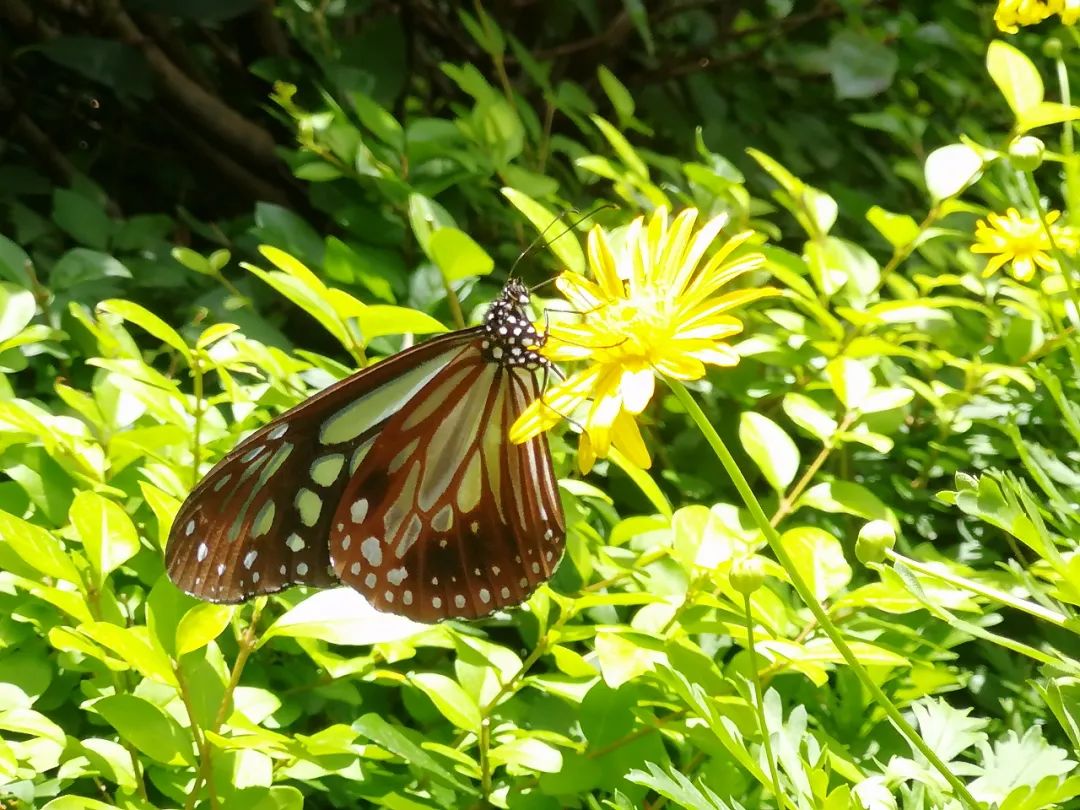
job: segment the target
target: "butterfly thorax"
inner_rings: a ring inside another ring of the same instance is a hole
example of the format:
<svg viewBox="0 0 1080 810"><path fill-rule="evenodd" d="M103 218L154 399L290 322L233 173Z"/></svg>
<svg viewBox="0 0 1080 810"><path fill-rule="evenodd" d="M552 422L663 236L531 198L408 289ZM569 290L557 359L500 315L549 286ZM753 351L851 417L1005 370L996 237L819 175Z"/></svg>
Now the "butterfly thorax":
<svg viewBox="0 0 1080 810"><path fill-rule="evenodd" d="M511 280L504 287L500 295L489 308L485 316L483 327L485 338L482 343L482 352L485 360L504 366L522 367L532 370L549 366L551 362L538 352L546 341L546 334L541 333L533 326L526 309L530 300L527 288L519 281Z"/></svg>

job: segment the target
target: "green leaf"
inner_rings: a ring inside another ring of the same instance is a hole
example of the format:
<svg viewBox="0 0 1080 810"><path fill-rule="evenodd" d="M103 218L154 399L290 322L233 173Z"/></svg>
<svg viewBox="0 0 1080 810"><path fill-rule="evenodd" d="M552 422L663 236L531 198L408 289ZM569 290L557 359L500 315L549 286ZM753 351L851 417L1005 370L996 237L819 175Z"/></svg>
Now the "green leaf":
<svg viewBox="0 0 1080 810"><path fill-rule="evenodd" d="M691 779L674 768L667 771L652 762L645 762L647 772L636 769L630 770L626 777L628 781L644 786L671 801L677 806L694 810L731 810L729 806L706 785L696 786Z"/></svg>
<svg viewBox="0 0 1080 810"><path fill-rule="evenodd" d="M409 681L428 696L442 715L458 728L474 733L479 733L481 718L480 710L476 703L455 680L438 673L414 673L409 677Z"/></svg>
<svg viewBox="0 0 1080 810"><path fill-rule="evenodd" d="M812 508L831 513L847 513L870 520L879 519L886 519L892 522L890 512L880 499L861 485L845 481L833 481L818 484L810 488L799 498L798 505Z"/></svg>
<svg viewBox="0 0 1080 810"><path fill-rule="evenodd" d="M176 686L176 679L169 658L161 648L155 645L146 626L123 627L106 622L93 622L79 626L78 630L96 643L109 650L145 677L154 679L166 684Z"/></svg>
<svg viewBox="0 0 1080 810"><path fill-rule="evenodd" d="M139 326L164 343L177 350L184 358L188 365L192 366L192 356L191 351L181 336L170 326L160 318L136 303L119 299L107 299L98 305L99 309L105 312L111 313Z"/></svg>
<svg viewBox="0 0 1080 810"><path fill-rule="evenodd" d="M820 529L812 527L799 527L785 532L781 538L781 542L791 557L799 573L810 583L816 597L820 600L825 600L845 587L851 580L852 570L845 558L841 544L834 536Z"/></svg>
<svg viewBox="0 0 1080 810"><path fill-rule="evenodd" d="M6 341L16 336L28 325L35 315L37 307L33 292L3 282L0 286L0 342Z"/></svg>
<svg viewBox="0 0 1080 810"><path fill-rule="evenodd" d="M867 35L846 27L835 34L829 44L829 64L837 99L870 98L887 90L892 83L898 66L898 58L894 49Z"/></svg>
<svg viewBox="0 0 1080 810"><path fill-rule="evenodd" d="M752 411L741 414L739 428L739 437L744 449L759 468L774 489L781 492L792 482L799 468L800 454L794 442L781 427L767 417Z"/></svg>
<svg viewBox="0 0 1080 810"><path fill-rule="evenodd" d="M80 582L79 573L58 540L50 533L44 529L5 512L0 512L0 542L6 543L22 561L44 575L76 583Z"/></svg>
<svg viewBox="0 0 1080 810"><path fill-rule="evenodd" d="M874 204L867 212L866 218L891 245L895 248L905 247L915 241L920 235L919 225L910 215L892 213Z"/></svg>
<svg viewBox="0 0 1080 810"><path fill-rule="evenodd" d="M189 610L180 621L176 631L176 656L179 657L187 653L203 648L211 641L217 638L229 624L235 611L235 606L202 603Z"/></svg>
<svg viewBox="0 0 1080 810"><path fill-rule="evenodd" d="M857 409L872 389L874 385L873 373L862 363L846 357L839 357L829 362L826 367L825 374L836 396L847 409Z"/></svg>
<svg viewBox="0 0 1080 810"><path fill-rule="evenodd" d="M456 227L456 223L451 215L438 202L423 195L414 193L409 196L409 220L418 244L426 255L431 259L430 242L432 235L440 229Z"/></svg>
<svg viewBox="0 0 1080 810"><path fill-rule="evenodd" d="M1080 107L1066 105L1056 102L1042 101L1023 111L1017 118L1016 130L1021 133L1043 126L1055 124L1080 119Z"/></svg>
<svg viewBox="0 0 1080 810"><path fill-rule="evenodd" d="M987 55L987 68L993 80L1018 119L1027 110L1042 102L1044 97L1044 87L1041 76L1032 61L1020 50L1003 41L996 40L990 43Z"/></svg>
<svg viewBox="0 0 1080 810"><path fill-rule="evenodd" d="M792 392L785 396L783 402L783 409L786 415L797 425L808 433L824 443L830 440L834 435L838 427L837 421L812 399L802 394Z"/></svg>
<svg viewBox="0 0 1080 810"><path fill-rule="evenodd" d="M459 780L458 776L445 768L436 760L408 736L410 732L395 727L378 714L367 713L354 722L352 727L361 734L383 748L399 757L412 768L430 776L438 782L471 795L477 795L474 790Z"/></svg>
<svg viewBox="0 0 1080 810"><path fill-rule="evenodd" d="M429 242L429 254L448 282L456 281L461 279L488 275L494 267L494 261L469 235L455 228L445 227L433 232Z"/></svg>
<svg viewBox="0 0 1080 810"><path fill-rule="evenodd" d="M404 132L399 122L387 111L366 94L354 90L349 93L349 98L362 124L382 141L400 153L405 150L405 139Z"/></svg>
<svg viewBox="0 0 1080 810"><path fill-rule="evenodd" d="M94 799L78 796L70 795L60 797L50 801L42 807L42 810L115 810L116 805L108 804Z"/></svg>
<svg viewBox="0 0 1080 810"><path fill-rule="evenodd" d="M506 765L511 775L518 775L524 772L535 772L558 773L563 765L562 753L557 748L541 740L535 738L521 737L499 746L492 750L489 757L491 766Z"/></svg>
<svg viewBox="0 0 1080 810"><path fill-rule="evenodd" d="M53 205L52 218L57 225L80 244L93 249L104 251L108 245L109 237L113 229L113 223L106 214L102 205L77 192L64 189L54 189L53 194Z"/></svg>
<svg viewBox="0 0 1080 810"><path fill-rule="evenodd" d="M547 246L568 270L581 274L585 273L585 256L574 229L558 228L559 217L546 207L519 190L504 186L500 191L529 221L541 236Z"/></svg>
<svg viewBox="0 0 1080 810"><path fill-rule="evenodd" d="M135 527L127 513L116 503L91 491L81 491L74 497L69 514L71 522L77 531L96 576L96 582L99 586L109 574L135 555L140 549L139 538Z"/></svg>
<svg viewBox="0 0 1080 810"><path fill-rule="evenodd" d="M926 160L924 172L926 185L932 199L936 203L959 194L977 179L983 168L983 157L968 145L958 143L941 147L933 151Z"/></svg>
<svg viewBox="0 0 1080 810"><path fill-rule="evenodd" d="M597 68L597 76L604 92L613 105L620 124L624 124L633 119L635 108L635 103L633 97L624 84L606 67L602 65Z"/></svg>
<svg viewBox="0 0 1080 810"><path fill-rule="evenodd" d="M93 703L90 709L102 717L128 742L149 758L166 765L195 765L192 748L192 740L172 718L156 705L142 698L128 694L105 696Z"/></svg>
<svg viewBox="0 0 1080 810"><path fill-rule="evenodd" d="M433 628L397 615L377 612L356 590L344 587L315 593L285 613L262 634L259 641L260 646L275 637L315 638L331 644L366 645L402 641Z"/></svg>
<svg viewBox="0 0 1080 810"><path fill-rule="evenodd" d="M592 122L597 126L631 174L642 180L647 180L649 176L648 168L631 144L619 130L603 118L597 115L591 115Z"/></svg>

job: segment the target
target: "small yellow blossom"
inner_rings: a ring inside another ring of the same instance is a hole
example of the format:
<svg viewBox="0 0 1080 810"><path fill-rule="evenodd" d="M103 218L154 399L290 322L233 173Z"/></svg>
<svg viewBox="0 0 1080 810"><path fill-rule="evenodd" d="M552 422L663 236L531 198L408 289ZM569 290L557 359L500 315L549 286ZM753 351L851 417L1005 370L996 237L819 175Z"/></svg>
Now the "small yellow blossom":
<svg viewBox="0 0 1080 810"><path fill-rule="evenodd" d="M726 217L716 217L694 231L699 211L687 208L669 224L667 211L659 208L647 223L640 217L627 227L616 253L603 229L595 227L588 237L588 262L594 279L569 271L560 276L556 285L582 315L581 322L551 324L542 354L555 361L586 362L586 366L551 388L522 415L511 429L511 440L520 442L549 429L587 403L579 446L579 466L584 473L613 446L637 465L648 468L651 461L635 420L653 397L657 373L685 381L705 376L706 365L733 366L740 357L725 341L743 330L743 323L729 311L753 300L779 293L771 288L745 289L718 294L719 289L739 276L762 265L764 258L760 253L745 253L732 259L732 253L752 235L750 231L734 236L706 260L706 253L726 223Z"/></svg>
<svg viewBox="0 0 1080 810"><path fill-rule="evenodd" d="M1049 255L1052 245L1038 217L1022 217L1015 208L1010 208L1004 215L992 213L976 224L976 242L971 248L973 253L992 254L983 272L984 278L989 276L1008 263L1009 271L1016 279L1025 282L1033 278L1037 266L1051 272L1059 270L1058 263ZM1054 223L1060 216L1060 211L1050 211L1047 216L1048 225Z"/></svg>
<svg viewBox="0 0 1080 810"><path fill-rule="evenodd" d="M1054 14L1058 14L1065 25L1074 25L1080 16L1080 0L999 0L994 17L997 27L1005 33L1016 33L1020 27L1039 24Z"/></svg>

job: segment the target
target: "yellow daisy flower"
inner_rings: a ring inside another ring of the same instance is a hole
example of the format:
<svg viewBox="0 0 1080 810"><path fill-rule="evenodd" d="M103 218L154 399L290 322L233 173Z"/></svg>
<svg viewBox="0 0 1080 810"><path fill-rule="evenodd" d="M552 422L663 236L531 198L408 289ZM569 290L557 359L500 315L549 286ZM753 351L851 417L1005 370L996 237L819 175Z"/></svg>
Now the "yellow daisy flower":
<svg viewBox="0 0 1080 810"><path fill-rule="evenodd" d="M994 17L995 22L1000 30L1007 33L1016 33L1021 26L1035 25L1042 22L1058 10L1055 6L1061 6L1061 0L999 0Z"/></svg>
<svg viewBox="0 0 1080 810"><path fill-rule="evenodd" d="M1059 269L1056 261L1050 257L1051 243L1038 217L1022 217L1015 208L1009 208L1005 215L992 213L976 224L976 242L971 248L973 253L992 254L983 272L984 278L989 276L1008 263L1010 272L1017 280L1025 282L1033 278L1037 266L1051 273ZM1050 211L1047 216L1048 223L1052 223L1061 216L1059 211Z"/></svg>
<svg viewBox="0 0 1080 810"><path fill-rule="evenodd" d="M669 225L667 209L658 209L646 224L642 216L628 226L614 251L611 238L599 227L593 228L588 237L588 262L594 279L569 271L558 277L557 286L582 315L581 322L551 324L542 354L555 361L585 362L586 366L550 389L519 418L511 430L511 440L521 442L548 429L587 404L579 446L579 467L585 473L614 446L638 466L648 467L651 461L635 420L653 398L656 373L686 381L704 377L707 365L734 366L740 358L725 341L743 330L743 323L729 311L753 300L780 293L772 288L737 290L718 295L719 289L739 276L762 265L764 258L759 252L731 256L753 233L749 231L734 236L705 261L705 255L728 220L722 216L709 221L695 231L698 210L684 209Z"/></svg>

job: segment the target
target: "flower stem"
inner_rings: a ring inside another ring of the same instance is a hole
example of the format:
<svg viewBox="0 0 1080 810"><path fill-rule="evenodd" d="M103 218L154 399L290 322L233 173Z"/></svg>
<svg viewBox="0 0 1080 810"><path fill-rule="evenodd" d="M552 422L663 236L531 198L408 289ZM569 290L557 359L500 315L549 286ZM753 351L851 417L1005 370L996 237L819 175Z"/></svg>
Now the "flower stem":
<svg viewBox="0 0 1080 810"><path fill-rule="evenodd" d="M979 804L955 774L907 721L893 702L871 677L850 648L822 605L801 575L780 540L780 536L767 517L734 458L700 407L681 382L665 377L666 383L688 412L723 465L757 526L764 535L777 559L786 571L794 588L864 687L888 716L897 730L923 755L951 786L956 797L972 810L979 810Z"/></svg>
<svg viewBox="0 0 1080 810"><path fill-rule="evenodd" d="M1034 617L1051 623L1065 629L1077 629L1068 627L1066 615L1028 600L1022 599L1000 590L952 573L940 567L935 567L903 555L892 549L887 549L885 553L890 560L897 562L914 571L975 593L988 599L1026 613Z"/></svg>
<svg viewBox="0 0 1080 810"><path fill-rule="evenodd" d="M748 648L751 660L751 672L755 706L758 720L761 731L763 748L767 760L772 781L772 789L779 805L784 808L790 807L790 803L787 797L782 791L771 745L770 735L763 703L764 696L761 682L757 667L757 657L755 648L754 625L751 602L749 594L744 594L744 609L748 642Z"/></svg>

